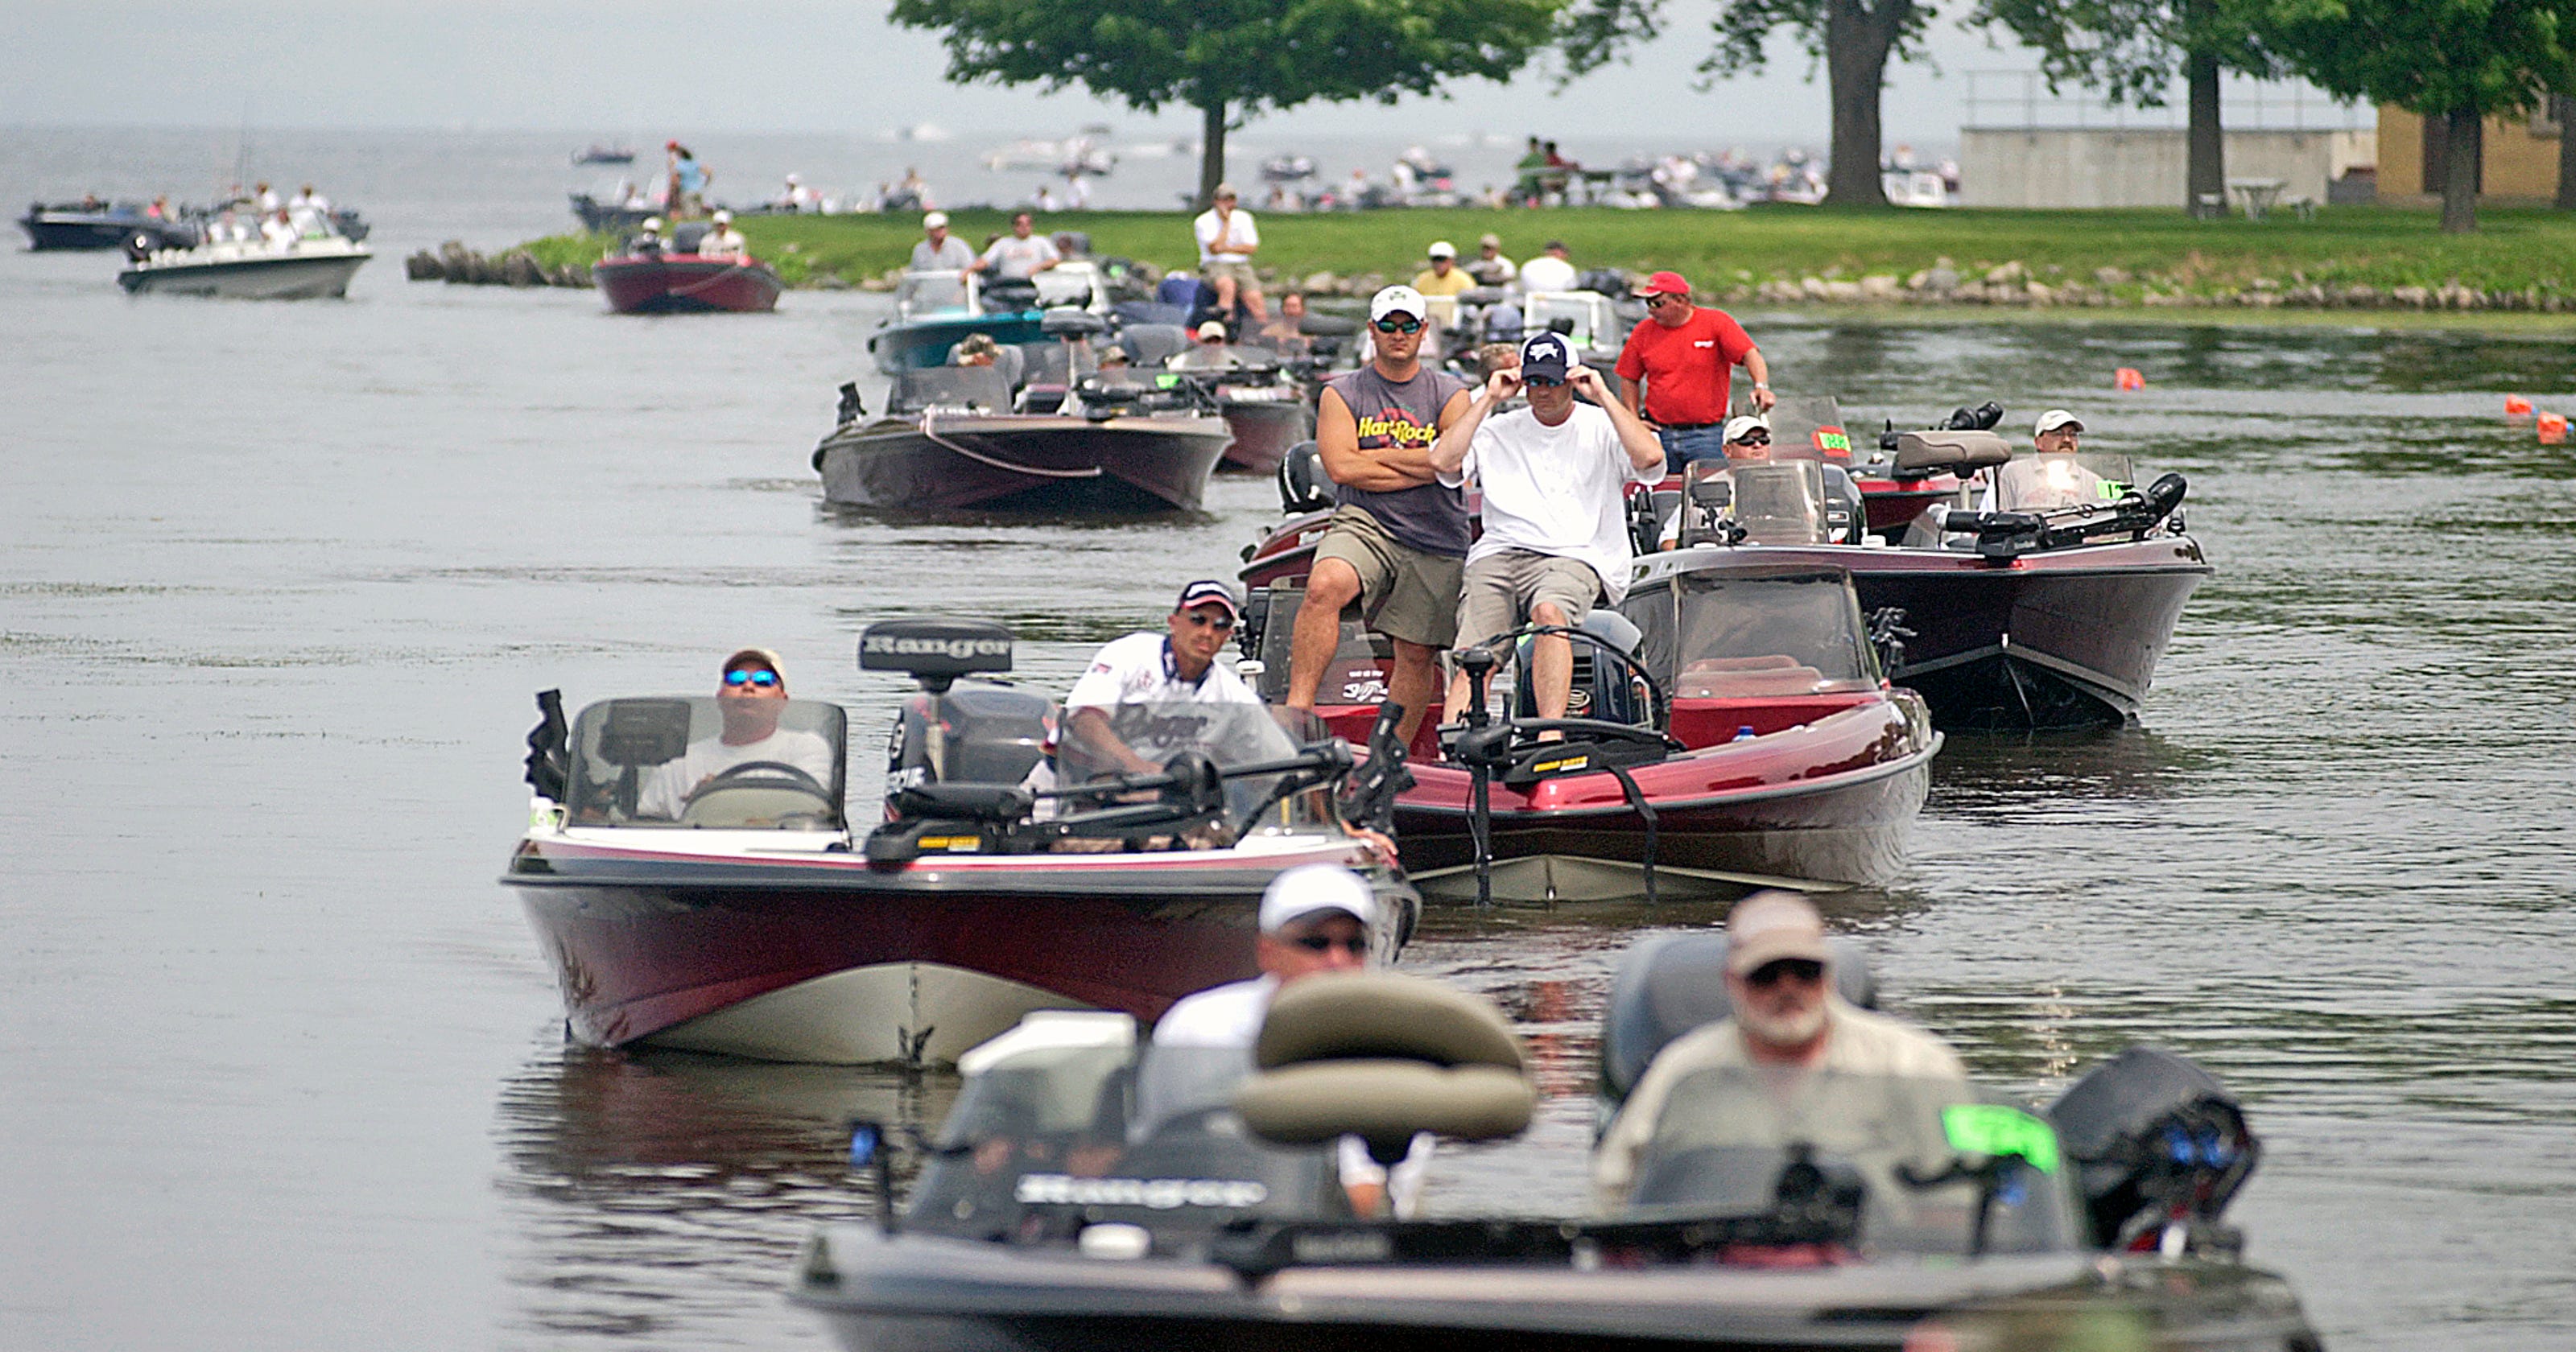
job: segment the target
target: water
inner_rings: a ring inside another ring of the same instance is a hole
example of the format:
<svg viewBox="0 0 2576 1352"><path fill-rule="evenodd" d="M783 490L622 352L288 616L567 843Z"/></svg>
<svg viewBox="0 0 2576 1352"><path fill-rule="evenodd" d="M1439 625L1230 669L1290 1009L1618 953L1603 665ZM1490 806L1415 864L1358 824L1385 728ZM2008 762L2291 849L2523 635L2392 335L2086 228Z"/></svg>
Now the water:
<svg viewBox="0 0 2576 1352"><path fill-rule="evenodd" d="M1266 483L1221 480L1201 520L1131 525L905 525L825 514L806 457L878 314L875 297L793 293L776 316L638 321L601 314L595 295L408 285L381 259L343 302L267 306L120 296L105 256L0 254L0 682L0 924L0 1202L0 1345L50 1348L822 1347L818 1327L778 1298L788 1258L812 1222L868 1209L840 1158L839 1124L852 1113L934 1122L954 1087L942 1079L566 1050L551 979L497 874L523 819L518 760L540 687L572 699L704 688L719 655L753 642L781 649L796 693L848 703L859 746L875 744L900 690L853 668L855 630L883 615L963 612L1013 623L1032 679L1067 682L1094 644L1156 619L1180 580L1224 572L1275 507ZM2176 1045L2244 1090L2270 1153L2240 1207L2258 1259L2291 1275L2336 1348L2524 1348L2576 1342L2570 889L2576 500L2568 456L2494 420L2502 391L2567 391L2576 363L2564 341L2312 328L1833 326L1747 314L1784 387L1842 390L1855 425L1999 397L2019 421L2061 403L2088 417L2093 445L2192 476L2191 519L2219 570L2187 610L2139 731L2062 739L1951 739L1902 884L1834 907L1871 948L1892 1005L1957 1041L1983 1076L2037 1094L2132 1039ZM1638 930L1712 915L1440 917L1406 964L1496 995L1532 1035L1550 1100L1527 1141L1445 1156L1433 1186L1446 1207L1573 1205L1580 1193L1593 1022L1618 949ZM554 211L454 175L422 184L419 219L379 208L388 248ZM58 147L16 145L0 187ZM2118 365L2146 371L2144 394L2107 392Z"/></svg>

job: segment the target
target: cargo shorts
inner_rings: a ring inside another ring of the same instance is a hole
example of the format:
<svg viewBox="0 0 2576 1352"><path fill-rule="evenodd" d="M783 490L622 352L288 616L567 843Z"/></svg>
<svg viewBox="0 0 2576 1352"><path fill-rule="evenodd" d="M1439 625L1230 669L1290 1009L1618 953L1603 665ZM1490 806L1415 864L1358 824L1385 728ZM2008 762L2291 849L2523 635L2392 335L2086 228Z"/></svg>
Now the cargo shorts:
<svg viewBox="0 0 2576 1352"><path fill-rule="evenodd" d="M1508 633L1526 622L1536 623L1531 611L1541 602L1553 602L1563 611L1568 625L1579 625L1602 594L1601 580L1591 566L1578 560L1509 548L1467 564L1463 570L1463 595L1455 640L1457 649L1469 648Z"/></svg>
<svg viewBox="0 0 2576 1352"><path fill-rule="evenodd" d="M1436 649L1448 648L1457 632L1464 560L1414 549L1398 541L1376 517L1360 507L1345 505L1335 509L1315 549L1314 560L1340 559L1353 568L1362 583L1360 605L1363 622L1388 636Z"/></svg>

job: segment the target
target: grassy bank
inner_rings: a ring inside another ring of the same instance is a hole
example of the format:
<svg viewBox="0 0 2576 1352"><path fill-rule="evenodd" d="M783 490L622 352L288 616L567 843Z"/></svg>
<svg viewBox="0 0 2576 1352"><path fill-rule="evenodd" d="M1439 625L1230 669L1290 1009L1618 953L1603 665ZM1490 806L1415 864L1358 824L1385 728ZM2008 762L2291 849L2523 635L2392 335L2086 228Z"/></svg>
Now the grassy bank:
<svg viewBox="0 0 2576 1352"><path fill-rule="evenodd" d="M2486 209L2477 235L2445 236L2433 212L2374 207L2332 207L2308 222L2280 212L2260 221L2193 222L2176 211L1916 211L1850 215L1786 207L1726 213L1565 209L1541 211L1468 209L1262 216L1261 267L1288 281L1328 272L1340 280L1410 277L1432 239L1449 239L1469 253L1480 234L1496 233L1510 256L1525 259L1549 239L1565 240L1578 267L1679 270L1710 295L1786 302L1789 288L1804 286L1811 301L1878 299L1946 262L1972 290L2000 268L2000 287L2073 287L2075 303L2154 303L2157 298L2207 298L2315 288L2329 296L2358 286L2375 289L2380 304L2397 288L2446 288L2576 306L2576 215L2533 209ZM901 267L920 231L912 216L748 217L739 222L758 254L781 264L793 284L831 275L856 284ZM1187 216L1169 212L1089 212L1049 215L1048 228L1089 232L1095 251L1171 267L1193 262ZM590 261L601 249L599 237L557 236L528 245L543 261ZM1008 228L1002 213L959 212L954 228L972 243ZM1867 297L1817 286L1872 280Z"/></svg>

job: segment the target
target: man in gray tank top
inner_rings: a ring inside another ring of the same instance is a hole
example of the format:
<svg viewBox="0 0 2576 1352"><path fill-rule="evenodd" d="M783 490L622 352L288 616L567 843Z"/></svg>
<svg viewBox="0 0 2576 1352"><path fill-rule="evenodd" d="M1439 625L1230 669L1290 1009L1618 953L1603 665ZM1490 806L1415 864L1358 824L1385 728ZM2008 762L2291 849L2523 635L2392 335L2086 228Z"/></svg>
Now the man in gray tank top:
<svg viewBox="0 0 2576 1352"><path fill-rule="evenodd" d="M1338 487L1338 505L1318 543L1293 635L1287 704L1311 710L1339 644L1341 611L1357 600L1363 620L1394 642L1386 699L1405 709L1398 735L1409 742L1422 720L1436 681L1435 658L1454 638L1470 531L1462 488L1442 487L1429 455L1439 433L1463 416L1470 401L1467 382L1424 366L1419 359L1429 308L1417 290L1397 284L1378 291L1369 308L1374 356L1370 365L1331 379L1319 399L1316 439L1321 466Z"/></svg>

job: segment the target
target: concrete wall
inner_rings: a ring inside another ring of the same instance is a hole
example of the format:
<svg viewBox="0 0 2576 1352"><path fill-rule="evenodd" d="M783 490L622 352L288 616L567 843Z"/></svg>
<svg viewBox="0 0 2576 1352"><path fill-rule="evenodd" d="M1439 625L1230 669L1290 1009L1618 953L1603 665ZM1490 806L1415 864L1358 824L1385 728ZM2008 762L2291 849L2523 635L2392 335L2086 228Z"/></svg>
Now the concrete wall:
<svg viewBox="0 0 2576 1352"><path fill-rule="evenodd" d="M2549 200L2556 194L2560 127L2546 116L2485 119L2482 138L2482 195L2510 199ZM2378 155L2380 192L2385 200L2405 199L2429 192L2438 194L2441 185L2423 183L2423 118L2390 105L2379 109Z"/></svg>
<svg viewBox="0 0 2576 1352"><path fill-rule="evenodd" d="M2182 207L2186 190L2187 133L2181 128L1963 128L1961 163L1961 204L1966 206L2047 208ZM2326 200L2327 182L2355 164L2372 164L2377 150L2375 132L2248 130L2225 133L2226 176L2284 180L2284 195Z"/></svg>

